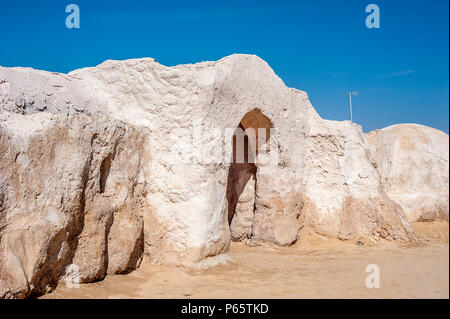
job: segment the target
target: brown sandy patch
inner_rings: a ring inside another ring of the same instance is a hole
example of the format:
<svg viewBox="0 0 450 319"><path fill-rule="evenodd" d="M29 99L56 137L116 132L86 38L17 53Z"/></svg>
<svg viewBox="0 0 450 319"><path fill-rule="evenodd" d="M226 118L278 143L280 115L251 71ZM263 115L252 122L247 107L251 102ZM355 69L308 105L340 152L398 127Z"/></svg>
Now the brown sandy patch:
<svg viewBox="0 0 450 319"><path fill-rule="evenodd" d="M420 242L426 242L424 243L434 242L449 243L449 223L441 221L436 221L434 222L416 222L411 224Z"/></svg>
<svg viewBox="0 0 450 319"><path fill-rule="evenodd" d="M63 283L52 293L42 298L449 298L449 269L448 222L412 223L420 241L418 246L401 246L397 244L371 241L365 238L344 242L312 234L306 235L294 246L281 248L271 247L249 247L239 243L233 243L229 254L235 262L226 266L220 266L201 271L186 270L174 267L154 265L144 261L139 269L127 275L109 276L101 282L82 285L78 288L68 289ZM368 274L365 270L368 264L377 264L380 268L380 288L367 289L365 285L365 280Z"/></svg>

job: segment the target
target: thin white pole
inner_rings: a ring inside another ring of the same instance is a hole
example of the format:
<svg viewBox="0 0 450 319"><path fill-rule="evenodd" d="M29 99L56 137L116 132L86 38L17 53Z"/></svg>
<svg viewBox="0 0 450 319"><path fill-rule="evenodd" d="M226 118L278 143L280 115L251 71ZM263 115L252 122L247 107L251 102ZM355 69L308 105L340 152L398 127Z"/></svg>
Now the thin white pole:
<svg viewBox="0 0 450 319"><path fill-rule="evenodd" d="M350 113L350 117L352 123L352 100L351 102L352 93L349 93L349 101Z"/></svg>

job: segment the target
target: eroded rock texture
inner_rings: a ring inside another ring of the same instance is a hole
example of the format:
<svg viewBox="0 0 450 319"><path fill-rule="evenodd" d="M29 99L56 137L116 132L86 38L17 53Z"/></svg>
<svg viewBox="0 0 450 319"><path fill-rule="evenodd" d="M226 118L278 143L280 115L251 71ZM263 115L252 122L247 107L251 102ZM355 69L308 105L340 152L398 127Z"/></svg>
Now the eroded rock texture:
<svg viewBox="0 0 450 319"><path fill-rule="evenodd" d="M12 113L2 113L0 119L0 192L2 200L0 214L0 297L22 297L41 294L55 287L70 266L75 269L80 283L104 278L107 273L117 273L129 271L137 267L143 255L143 222L141 209L146 185L140 174L140 154L143 138L135 129L123 123L105 118L90 118L83 116L64 116L45 113L25 116Z"/></svg>
<svg viewBox="0 0 450 319"><path fill-rule="evenodd" d="M256 56L233 55L217 61L167 67L147 58L122 61L107 61L96 67L77 70L65 75L24 68L0 68L0 278L0 296L21 297L43 293L74 272L85 282L101 279L108 273L127 272L137 267L144 253L152 262L195 267L225 262L231 238L253 244L289 245L297 241L299 231L306 230L346 240L363 236L408 242L417 240L405 215L406 205L395 197L387 185L392 144L374 155L373 146L357 124L324 120L316 113L305 92L286 87L267 64ZM420 166L427 177L448 183L448 161L446 166ZM244 163L229 163L235 157L237 144L245 146ZM231 135L239 129L247 134L247 140L235 141ZM412 177L405 174L405 186Z"/></svg>
<svg viewBox="0 0 450 319"><path fill-rule="evenodd" d="M439 219L449 221L449 136L443 132L429 127L415 124L401 124L374 131L367 134L384 188L391 198L401 205L407 216L409 221L430 221Z"/></svg>

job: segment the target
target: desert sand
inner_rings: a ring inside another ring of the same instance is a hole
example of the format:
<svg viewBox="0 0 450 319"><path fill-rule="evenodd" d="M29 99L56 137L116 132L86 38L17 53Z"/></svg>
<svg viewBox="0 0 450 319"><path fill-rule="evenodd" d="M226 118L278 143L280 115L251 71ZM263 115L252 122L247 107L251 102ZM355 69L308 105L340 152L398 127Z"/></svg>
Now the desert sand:
<svg viewBox="0 0 450 319"><path fill-rule="evenodd" d="M232 243L229 255L235 261L225 266L218 266L203 270L194 270L150 264L146 258L136 271L125 275L108 276L102 281L93 283L83 284L78 288L68 288L61 283L56 290L41 298L449 298L449 248L448 244L449 226L448 222L417 222L412 224L419 239L419 244L404 246L394 243L375 243L370 240L344 241L322 237L318 235L303 235L297 243L290 247L249 247L241 243ZM368 264L377 264L380 268L380 288L366 288L365 281L368 274L365 270Z"/></svg>

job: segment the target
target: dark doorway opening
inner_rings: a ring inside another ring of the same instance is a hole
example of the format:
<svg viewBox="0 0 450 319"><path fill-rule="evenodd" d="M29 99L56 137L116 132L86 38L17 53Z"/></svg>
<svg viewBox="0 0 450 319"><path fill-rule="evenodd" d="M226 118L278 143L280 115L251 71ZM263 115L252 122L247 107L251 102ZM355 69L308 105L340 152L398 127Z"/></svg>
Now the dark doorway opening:
<svg viewBox="0 0 450 319"><path fill-rule="evenodd" d="M227 184L228 220L230 226L233 219L239 198L251 177L255 179L255 190L256 188L256 176L257 168L255 161L261 146L269 140L270 136L270 130L273 126L269 118L262 113L259 109L254 109L246 114L242 119L237 128L233 137L232 145L233 149L232 154L232 159L229 170ZM263 132L265 136L260 136Z"/></svg>

